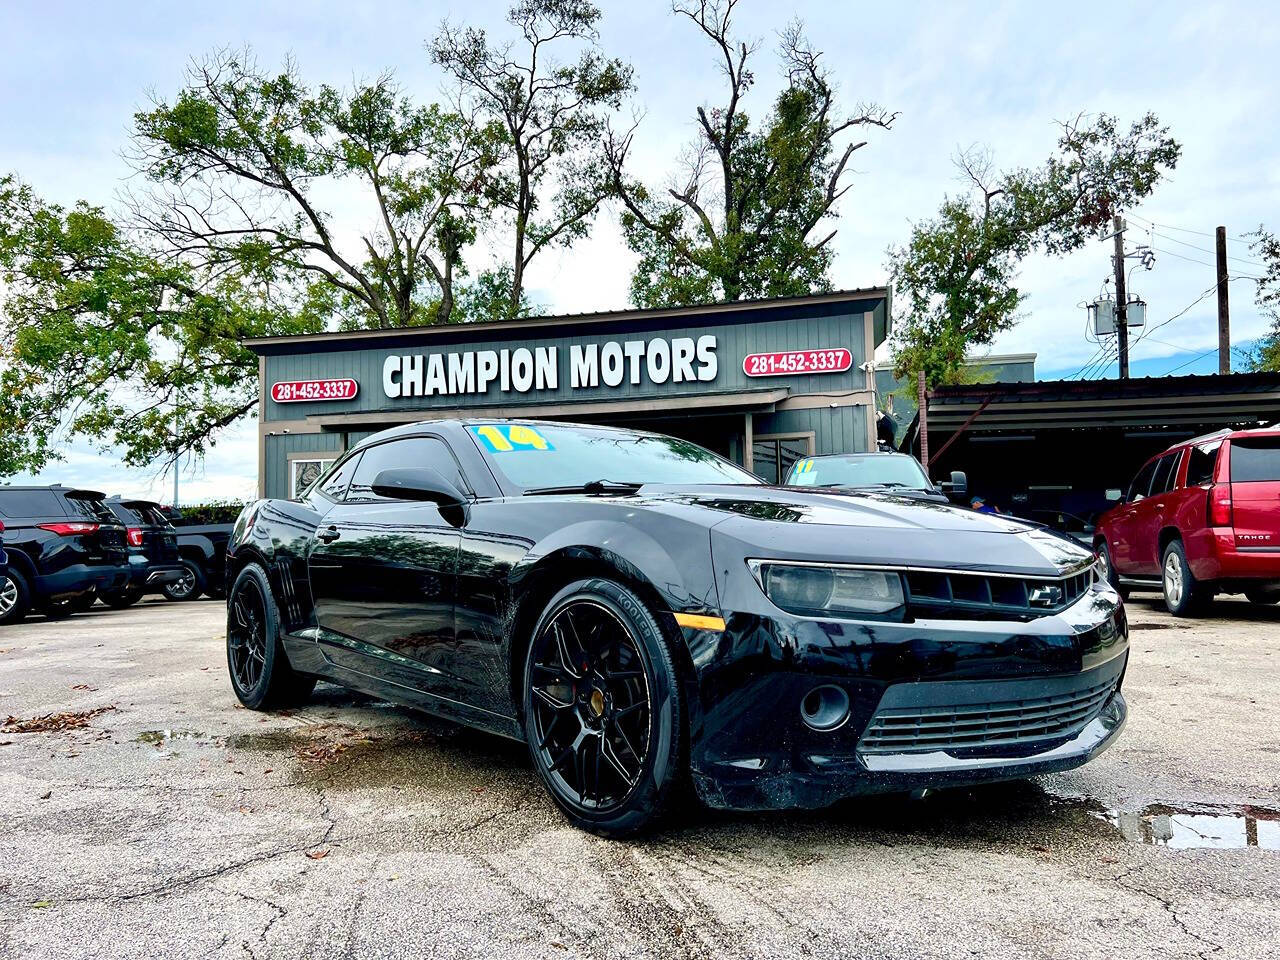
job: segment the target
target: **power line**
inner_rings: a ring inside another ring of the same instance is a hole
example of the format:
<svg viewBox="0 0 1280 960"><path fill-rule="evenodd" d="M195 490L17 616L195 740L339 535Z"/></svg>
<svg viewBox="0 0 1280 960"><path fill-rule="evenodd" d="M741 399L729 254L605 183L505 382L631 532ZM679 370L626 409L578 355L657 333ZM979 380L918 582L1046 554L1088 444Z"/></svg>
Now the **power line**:
<svg viewBox="0 0 1280 960"><path fill-rule="evenodd" d="M1162 240L1166 240L1205 253L1216 256L1216 250L1212 250L1179 240L1156 232L1155 236L1160 236ZM1263 262L1235 256L1228 255L1227 259L1251 265L1257 267L1267 267Z"/></svg>
<svg viewBox="0 0 1280 960"><path fill-rule="evenodd" d="M1216 268L1216 264L1191 257L1186 256L1176 252L1153 246L1152 248L1160 253L1180 259L1185 261L1212 268ZM1251 274L1241 273L1236 274L1237 279L1247 279L1259 281L1265 278Z"/></svg>
<svg viewBox="0 0 1280 960"><path fill-rule="evenodd" d="M1139 220L1154 228L1165 229L1187 234L1205 237L1211 239L1216 239L1216 235L1211 233L1179 227L1167 224L1157 223L1139 215L1131 213L1126 215L1133 219ZM1251 236L1248 234L1233 235L1233 239L1248 241Z"/></svg>

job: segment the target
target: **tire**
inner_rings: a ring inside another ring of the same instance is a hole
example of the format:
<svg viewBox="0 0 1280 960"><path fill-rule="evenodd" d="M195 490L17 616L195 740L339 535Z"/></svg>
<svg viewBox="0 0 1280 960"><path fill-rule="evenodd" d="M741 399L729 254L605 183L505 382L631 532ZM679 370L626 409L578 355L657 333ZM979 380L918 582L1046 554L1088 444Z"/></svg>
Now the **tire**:
<svg viewBox="0 0 1280 960"><path fill-rule="evenodd" d="M1161 573L1161 582L1166 608L1175 616L1194 616L1204 612L1212 596L1212 586L1196 580L1187 562L1184 549L1180 540L1173 540L1166 547L1162 558Z"/></svg>
<svg viewBox="0 0 1280 960"><path fill-rule="evenodd" d="M237 576L227 607L227 652L229 673L234 694L245 707L257 710L269 710L305 701L314 687L316 678L293 671L280 637L278 608L265 571L257 563L250 563Z"/></svg>
<svg viewBox="0 0 1280 960"><path fill-rule="evenodd" d="M1280 601L1280 589L1252 588L1245 591L1246 598L1252 603L1258 605L1273 605Z"/></svg>
<svg viewBox="0 0 1280 960"><path fill-rule="evenodd" d="M99 595L99 599L107 606L113 609L125 609L137 603L142 598L142 592L134 588L126 588L122 590L105 592Z"/></svg>
<svg viewBox="0 0 1280 960"><path fill-rule="evenodd" d="M39 612L49 620L65 620L77 612L77 608L73 605L74 601L70 600L59 600L61 601L46 602L38 606Z"/></svg>
<svg viewBox="0 0 1280 960"><path fill-rule="evenodd" d="M162 585L162 592L166 599L177 602L182 602L196 599L204 592L207 580L203 566L196 561L184 557L180 562L186 569L186 574L183 579L177 582Z"/></svg>
<svg viewBox="0 0 1280 960"><path fill-rule="evenodd" d="M23 620L31 608L30 588L26 578L20 571L10 568L0 579L0 625L19 622Z"/></svg>
<svg viewBox="0 0 1280 960"><path fill-rule="evenodd" d="M589 579L569 584L552 598L535 627L526 654L523 673L523 702L526 739L535 771L557 806L575 826L604 837L629 836L660 821L687 778L685 712L679 688L679 673L668 641L652 611L628 588L607 579Z"/></svg>
<svg viewBox="0 0 1280 960"><path fill-rule="evenodd" d="M87 612L93 607L98 598L97 592L91 592L75 598L67 602L70 609L76 613L83 613Z"/></svg>
<svg viewBox="0 0 1280 960"><path fill-rule="evenodd" d="M1127 600L1129 596L1129 588L1120 584L1119 576L1114 567L1107 543L1104 539L1097 544L1096 552L1103 569L1104 575L1106 580L1121 598Z"/></svg>

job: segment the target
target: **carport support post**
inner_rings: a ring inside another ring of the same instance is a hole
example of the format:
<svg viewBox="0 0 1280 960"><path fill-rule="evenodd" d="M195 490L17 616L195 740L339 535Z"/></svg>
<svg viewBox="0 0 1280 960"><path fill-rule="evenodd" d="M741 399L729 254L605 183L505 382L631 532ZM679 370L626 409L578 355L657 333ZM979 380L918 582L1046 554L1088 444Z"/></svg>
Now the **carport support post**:
<svg viewBox="0 0 1280 960"><path fill-rule="evenodd" d="M920 461L924 472L928 477L929 464L927 409L927 398L925 374L922 368L917 374L917 390L920 444Z"/></svg>
<svg viewBox="0 0 1280 960"><path fill-rule="evenodd" d="M1113 221L1114 235L1116 298L1116 325L1120 379L1129 379L1129 353L1125 278L1123 236L1125 225L1121 217L1116 215Z"/></svg>

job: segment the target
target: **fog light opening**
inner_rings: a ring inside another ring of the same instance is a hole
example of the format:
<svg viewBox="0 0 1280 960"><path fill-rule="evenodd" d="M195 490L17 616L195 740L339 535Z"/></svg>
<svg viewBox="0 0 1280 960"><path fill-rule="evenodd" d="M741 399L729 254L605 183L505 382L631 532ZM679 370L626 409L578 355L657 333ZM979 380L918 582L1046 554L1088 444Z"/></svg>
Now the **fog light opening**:
<svg viewBox="0 0 1280 960"><path fill-rule="evenodd" d="M848 695L842 688L832 685L823 685L810 690L802 700L801 709L802 719L810 728L820 731L831 731L843 725L849 719L850 707Z"/></svg>

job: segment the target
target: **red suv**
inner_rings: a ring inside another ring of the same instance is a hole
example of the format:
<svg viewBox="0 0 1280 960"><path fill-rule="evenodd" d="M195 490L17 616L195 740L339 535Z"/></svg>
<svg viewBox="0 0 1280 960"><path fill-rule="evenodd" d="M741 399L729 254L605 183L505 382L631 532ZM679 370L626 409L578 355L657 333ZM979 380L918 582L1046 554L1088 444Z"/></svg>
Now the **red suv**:
<svg viewBox="0 0 1280 960"><path fill-rule="evenodd" d="M1182 442L1148 461L1138 472L1122 503L1101 516L1093 542L1107 577L1122 595L1133 586L1161 586L1167 608L1176 615L1190 615L1202 609L1216 592L1243 592L1254 603L1268 604L1280 601L1280 428L1226 431Z"/></svg>

